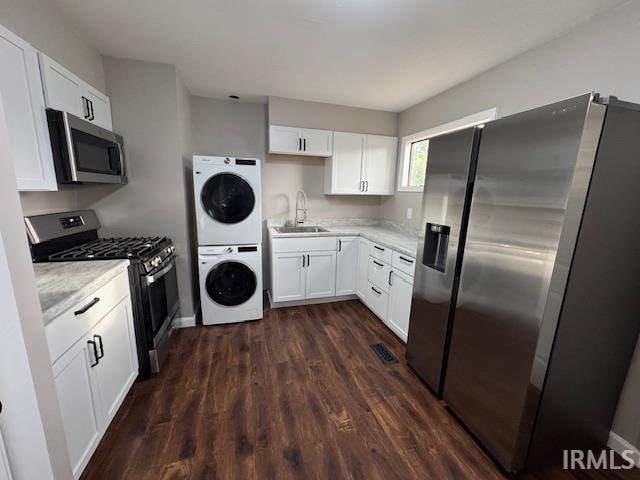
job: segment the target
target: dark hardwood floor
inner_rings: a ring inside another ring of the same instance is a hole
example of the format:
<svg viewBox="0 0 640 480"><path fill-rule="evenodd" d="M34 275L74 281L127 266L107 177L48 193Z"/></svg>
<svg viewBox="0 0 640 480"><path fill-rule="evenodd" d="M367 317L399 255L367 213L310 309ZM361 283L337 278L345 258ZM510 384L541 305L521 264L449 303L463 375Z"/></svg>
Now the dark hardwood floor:
<svg viewBox="0 0 640 480"><path fill-rule="evenodd" d="M404 361L404 346L358 301L269 310L262 321L226 326L183 329L176 333L167 367L155 378L135 384L85 471L83 479L331 479L502 479L506 478L446 410L408 368ZM369 346L382 340L401 362L384 366ZM541 480L551 478L586 479L632 478L607 473L587 474L583 472L556 477L553 473L535 478Z"/></svg>

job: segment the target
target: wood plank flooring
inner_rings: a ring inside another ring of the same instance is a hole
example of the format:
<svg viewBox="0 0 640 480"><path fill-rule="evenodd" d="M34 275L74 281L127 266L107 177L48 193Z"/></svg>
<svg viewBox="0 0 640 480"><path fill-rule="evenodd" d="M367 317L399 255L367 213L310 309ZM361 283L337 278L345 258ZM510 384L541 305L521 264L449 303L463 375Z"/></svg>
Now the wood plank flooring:
<svg viewBox="0 0 640 480"><path fill-rule="evenodd" d="M262 321L227 326L186 328L176 333L166 368L156 378L135 384L85 471L83 479L239 479L385 479L502 479L506 478L446 410L408 368L404 361L404 346L358 300L267 311ZM374 354L369 345L383 341L401 362L385 366ZM588 475L584 473L557 477L551 473L541 478L597 479L632 478L606 474Z"/></svg>

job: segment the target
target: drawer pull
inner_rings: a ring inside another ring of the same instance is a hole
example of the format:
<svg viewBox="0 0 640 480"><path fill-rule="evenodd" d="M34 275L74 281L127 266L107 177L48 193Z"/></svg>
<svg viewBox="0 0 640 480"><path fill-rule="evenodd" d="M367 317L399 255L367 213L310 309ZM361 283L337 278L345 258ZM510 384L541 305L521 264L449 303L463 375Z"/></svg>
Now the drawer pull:
<svg viewBox="0 0 640 480"><path fill-rule="evenodd" d="M374 245L374 248L380 251L385 251L385 249L376 245Z"/></svg>
<svg viewBox="0 0 640 480"><path fill-rule="evenodd" d="M77 316L85 313L100 301L100 297L95 297L95 298L83 307L73 313Z"/></svg>
<svg viewBox="0 0 640 480"><path fill-rule="evenodd" d="M376 289L375 287L371 287L371 288L377 295L381 295L382 292Z"/></svg>
<svg viewBox="0 0 640 480"><path fill-rule="evenodd" d="M399 257L400 260L405 262L409 264L409 265L413 264L414 260L412 260L402 256Z"/></svg>
<svg viewBox="0 0 640 480"><path fill-rule="evenodd" d="M385 266L381 263L374 260L373 263L381 267Z"/></svg>

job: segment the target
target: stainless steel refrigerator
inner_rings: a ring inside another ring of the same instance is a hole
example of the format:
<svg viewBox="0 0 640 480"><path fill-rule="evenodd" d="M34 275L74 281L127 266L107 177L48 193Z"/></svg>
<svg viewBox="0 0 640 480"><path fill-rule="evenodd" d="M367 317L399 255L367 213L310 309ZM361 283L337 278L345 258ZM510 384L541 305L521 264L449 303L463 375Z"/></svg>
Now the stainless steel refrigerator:
<svg viewBox="0 0 640 480"><path fill-rule="evenodd" d="M640 326L640 106L587 94L433 139L430 144L423 202L422 224L407 346L407 361L506 470L534 469L562 463L562 448L602 448L606 443Z"/></svg>

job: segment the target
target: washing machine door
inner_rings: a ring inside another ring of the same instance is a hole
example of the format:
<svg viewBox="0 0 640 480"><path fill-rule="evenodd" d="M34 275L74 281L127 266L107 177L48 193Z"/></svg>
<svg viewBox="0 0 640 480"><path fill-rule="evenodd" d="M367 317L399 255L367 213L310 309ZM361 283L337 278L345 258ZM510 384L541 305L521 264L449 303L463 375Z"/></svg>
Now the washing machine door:
<svg viewBox="0 0 640 480"><path fill-rule="evenodd" d="M204 209L210 217L219 222L227 224L239 223L248 217L254 209L256 201L255 195L253 189L249 183L239 175L231 173L220 173L209 178L203 186L201 192L201 199Z"/></svg>
<svg viewBox="0 0 640 480"><path fill-rule="evenodd" d="M206 290L211 300L221 305L228 306L237 306L242 304L248 300L255 294L257 285L257 279L256 275L252 269L243 263L235 261L225 261L216 265L211 269L206 278Z"/></svg>

